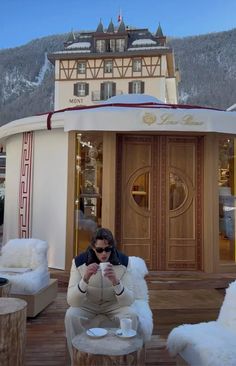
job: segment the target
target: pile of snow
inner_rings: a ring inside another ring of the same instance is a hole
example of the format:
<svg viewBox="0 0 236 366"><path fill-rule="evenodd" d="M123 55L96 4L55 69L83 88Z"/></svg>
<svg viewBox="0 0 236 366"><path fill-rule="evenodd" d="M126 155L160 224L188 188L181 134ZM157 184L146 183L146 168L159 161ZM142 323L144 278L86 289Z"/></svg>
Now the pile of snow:
<svg viewBox="0 0 236 366"><path fill-rule="evenodd" d="M166 103L150 95L144 94L123 94L121 95L113 96L101 104L112 103L124 103L130 104L135 103L133 104L144 103L161 103L161 104Z"/></svg>
<svg viewBox="0 0 236 366"><path fill-rule="evenodd" d="M137 39L139 40L134 40L136 41L132 42L132 45L143 45L152 44L156 44L156 42L150 39Z"/></svg>

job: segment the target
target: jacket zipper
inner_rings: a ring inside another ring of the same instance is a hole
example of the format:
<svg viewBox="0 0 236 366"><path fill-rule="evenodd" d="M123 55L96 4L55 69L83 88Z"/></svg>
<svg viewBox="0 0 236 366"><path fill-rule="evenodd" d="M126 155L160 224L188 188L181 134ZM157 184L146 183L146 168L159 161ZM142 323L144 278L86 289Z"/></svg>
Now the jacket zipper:
<svg viewBox="0 0 236 366"><path fill-rule="evenodd" d="M103 291L103 279L102 270L101 272L101 304L103 301L103 294L104 296Z"/></svg>

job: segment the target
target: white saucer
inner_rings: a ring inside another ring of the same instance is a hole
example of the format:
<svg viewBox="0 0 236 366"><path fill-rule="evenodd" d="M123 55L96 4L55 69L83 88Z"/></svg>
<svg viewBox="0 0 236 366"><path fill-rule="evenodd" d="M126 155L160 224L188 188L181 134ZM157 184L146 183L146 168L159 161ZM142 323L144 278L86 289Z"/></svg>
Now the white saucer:
<svg viewBox="0 0 236 366"><path fill-rule="evenodd" d="M121 329L118 329L116 332L116 334L118 337L126 339L127 338L131 338L136 336L137 332L135 330L131 329L127 331L127 334L123 334Z"/></svg>
<svg viewBox="0 0 236 366"><path fill-rule="evenodd" d="M102 328L91 328L86 331L86 332L88 336L95 338L99 338L104 336L109 332L106 329Z"/></svg>

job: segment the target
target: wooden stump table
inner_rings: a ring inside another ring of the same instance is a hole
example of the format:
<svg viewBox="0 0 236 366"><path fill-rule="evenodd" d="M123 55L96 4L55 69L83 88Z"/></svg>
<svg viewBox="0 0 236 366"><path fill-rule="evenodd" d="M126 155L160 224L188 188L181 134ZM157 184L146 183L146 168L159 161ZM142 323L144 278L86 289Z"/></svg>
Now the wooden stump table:
<svg viewBox="0 0 236 366"><path fill-rule="evenodd" d="M91 338L84 332L76 337L72 340L73 354L73 365L77 366L143 366L144 364L143 339L138 335L132 338L120 338L115 333L117 329L109 329L108 334L101 338Z"/></svg>
<svg viewBox="0 0 236 366"><path fill-rule="evenodd" d="M6 298L2 297L0 300L0 366L24 366L24 358L26 335L26 323L27 303L23 300L15 298Z"/></svg>
<svg viewBox="0 0 236 366"><path fill-rule="evenodd" d="M9 295L11 286L10 281L8 279L0 277L0 297L7 297Z"/></svg>

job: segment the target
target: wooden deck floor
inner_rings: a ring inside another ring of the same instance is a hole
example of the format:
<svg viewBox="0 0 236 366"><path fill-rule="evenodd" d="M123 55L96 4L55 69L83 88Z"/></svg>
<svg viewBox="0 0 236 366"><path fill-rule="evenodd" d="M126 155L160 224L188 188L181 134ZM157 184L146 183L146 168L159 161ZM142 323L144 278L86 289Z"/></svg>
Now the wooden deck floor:
<svg viewBox="0 0 236 366"><path fill-rule="evenodd" d="M226 279L222 277L222 282L215 278L215 287L212 278L208 279L209 283L207 287L207 280L202 282L201 286L199 282L196 289L189 289L189 281L186 281L186 287L182 284L176 283L173 287L173 280L166 282L166 286L154 277L149 278L148 284L150 291L150 304L153 312L154 322L154 330L152 340L146 345L145 356L145 366L176 366L175 360L170 357L165 347L165 340L171 329L180 324L185 323L194 323L216 319L218 312L223 300L224 294L224 288L227 282ZM66 295L67 276L61 276L54 272L51 276L59 278L59 288L58 295L55 301L51 304L35 318L28 318L27 323L27 332L26 359L25 366L70 366L66 346L64 327L64 316L67 308ZM168 288L172 282L172 289ZM229 277L228 282L232 282Z"/></svg>

